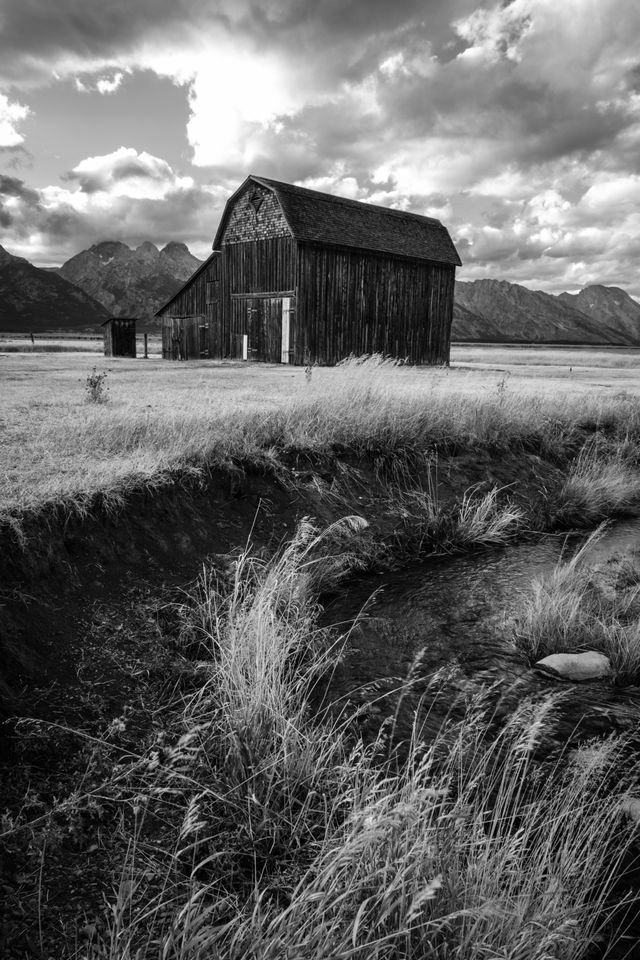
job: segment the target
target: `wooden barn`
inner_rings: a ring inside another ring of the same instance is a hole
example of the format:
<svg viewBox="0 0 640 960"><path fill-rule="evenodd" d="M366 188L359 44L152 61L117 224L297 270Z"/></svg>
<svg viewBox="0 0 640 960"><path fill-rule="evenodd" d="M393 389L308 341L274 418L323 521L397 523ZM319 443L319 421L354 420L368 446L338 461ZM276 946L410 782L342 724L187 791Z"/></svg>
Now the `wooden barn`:
<svg viewBox="0 0 640 960"><path fill-rule="evenodd" d="M112 317L102 323L104 343L104 357L136 357L136 318Z"/></svg>
<svg viewBox="0 0 640 960"><path fill-rule="evenodd" d="M227 202L213 245L213 253L169 302L155 314L163 320L163 356L175 359L185 355L302 364L308 361L331 365L348 356L378 352L418 363L444 363L449 359L455 273L460 260L447 229L436 219L347 199L256 176L249 176ZM180 339L189 346L180 354Z"/></svg>

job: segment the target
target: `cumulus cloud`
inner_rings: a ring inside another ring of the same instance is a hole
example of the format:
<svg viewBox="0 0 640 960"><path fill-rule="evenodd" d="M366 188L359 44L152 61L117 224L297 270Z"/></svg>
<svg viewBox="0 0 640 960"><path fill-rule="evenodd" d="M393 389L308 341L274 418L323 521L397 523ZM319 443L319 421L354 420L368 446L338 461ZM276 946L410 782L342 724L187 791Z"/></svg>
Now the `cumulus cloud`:
<svg viewBox="0 0 640 960"><path fill-rule="evenodd" d="M20 122L28 116L29 112L28 108L16 102L11 102L4 94L0 93L0 147L14 147L22 143L24 138L20 133L17 128Z"/></svg>
<svg viewBox="0 0 640 960"><path fill-rule="evenodd" d="M173 240L186 242L197 256L209 255L213 235L226 198L226 192L215 187L198 186L189 178L178 178L165 161L121 149L110 157L90 158L77 166L82 169L75 177L80 184L74 189L55 186L35 190L16 177L0 176L0 221L8 230L6 245L10 250L39 264L59 264L82 249L107 238L135 244L151 239L160 244ZM90 183L91 190L82 189L82 183Z"/></svg>
<svg viewBox="0 0 640 960"><path fill-rule="evenodd" d="M121 85L125 75L124 71L115 71L112 76L90 76L84 79L80 76L74 77L74 85L77 91L81 93L90 93L96 91L104 95L115 93Z"/></svg>
<svg viewBox="0 0 640 960"><path fill-rule="evenodd" d="M192 177L179 177L165 160L153 156L145 152L138 153L134 148L121 147L110 154L86 158L70 171L62 176L63 181L78 182L80 194L105 194L140 199L162 199L172 192L191 188L195 185Z"/></svg>

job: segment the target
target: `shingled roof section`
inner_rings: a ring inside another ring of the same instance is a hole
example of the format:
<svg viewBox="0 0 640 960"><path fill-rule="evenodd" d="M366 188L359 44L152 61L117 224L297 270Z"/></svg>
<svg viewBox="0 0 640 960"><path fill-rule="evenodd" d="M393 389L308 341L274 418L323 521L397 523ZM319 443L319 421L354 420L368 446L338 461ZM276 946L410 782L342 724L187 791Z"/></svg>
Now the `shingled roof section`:
<svg viewBox="0 0 640 960"><path fill-rule="evenodd" d="M293 236L300 241L363 249L403 257L440 262L460 266L461 262L447 229L437 219L336 196L253 175L248 178L274 191ZM214 246L222 234L227 217L225 211ZM231 197L230 204L244 186Z"/></svg>

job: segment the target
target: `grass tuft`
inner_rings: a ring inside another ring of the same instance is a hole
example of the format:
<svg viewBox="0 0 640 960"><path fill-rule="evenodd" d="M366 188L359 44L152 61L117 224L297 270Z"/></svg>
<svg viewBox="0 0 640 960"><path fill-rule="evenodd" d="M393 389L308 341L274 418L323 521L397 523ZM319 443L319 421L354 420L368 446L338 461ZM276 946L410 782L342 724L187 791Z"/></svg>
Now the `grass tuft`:
<svg viewBox="0 0 640 960"><path fill-rule="evenodd" d="M619 451L599 450L594 444L587 444L571 465L568 475L561 489L555 515L556 524L563 527L591 527L608 518L636 513L640 502L640 474L636 464L631 463Z"/></svg>
<svg viewBox="0 0 640 960"><path fill-rule="evenodd" d="M638 588L639 565L630 558L615 558L603 568L592 568L587 559L590 547L597 541L604 528L602 524L569 561L558 563L552 572L534 581L531 594L524 602L517 618L515 642L531 664L553 653L591 651L603 652L610 660L614 682L620 684L637 683L640 679L640 592Z"/></svg>

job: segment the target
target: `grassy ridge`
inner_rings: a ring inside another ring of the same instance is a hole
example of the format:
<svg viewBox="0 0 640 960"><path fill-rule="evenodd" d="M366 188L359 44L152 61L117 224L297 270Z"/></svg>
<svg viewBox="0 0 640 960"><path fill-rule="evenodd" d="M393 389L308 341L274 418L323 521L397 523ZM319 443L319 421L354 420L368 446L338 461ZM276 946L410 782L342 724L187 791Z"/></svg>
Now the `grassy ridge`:
<svg viewBox="0 0 640 960"><path fill-rule="evenodd" d="M9 422L5 441L11 448L9 467L0 479L0 498L4 515L16 516L53 504L67 511L86 508L97 491L116 500L134 488L162 484L178 474L195 474L236 463L248 468L277 470L287 455L296 452L327 454L341 449L355 455L401 460L434 448L445 454L463 450L515 451L528 450L565 465L589 434L605 431L609 437L635 444L640 433L640 400L630 396L559 397L512 390L502 380L491 392L441 371L426 371L375 358L348 361L334 369L315 369L310 383L279 380L272 392L211 392L211 385L175 394L175 402L163 400L161 380L145 396L148 406L133 397L100 405L83 403L80 386L76 402L48 400L41 418Z"/></svg>

